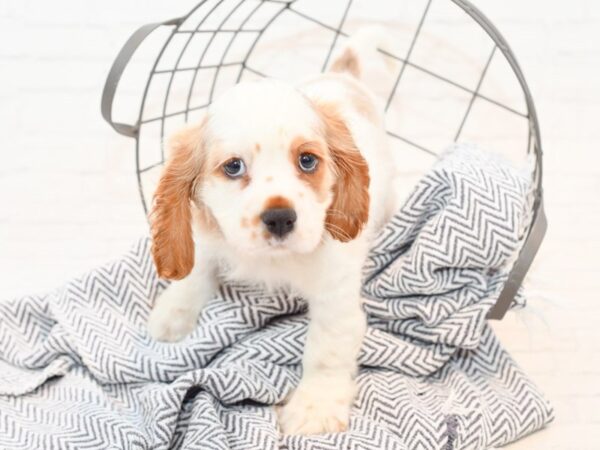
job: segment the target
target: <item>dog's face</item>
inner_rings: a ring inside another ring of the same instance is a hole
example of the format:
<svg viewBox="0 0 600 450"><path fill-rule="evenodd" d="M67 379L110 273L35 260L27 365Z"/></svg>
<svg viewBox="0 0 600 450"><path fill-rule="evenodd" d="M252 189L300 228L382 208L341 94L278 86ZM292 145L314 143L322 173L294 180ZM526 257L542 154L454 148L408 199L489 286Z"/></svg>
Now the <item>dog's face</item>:
<svg viewBox="0 0 600 450"><path fill-rule="evenodd" d="M327 234L343 242L356 238L368 217L368 168L353 141L350 132L332 104L314 104L292 87L273 81L238 84L212 104L203 123L180 131L170 142L170 154L156 193L152 218L154 260L161 276L173 279L183 278L192 269L194 252L191 234L191 204L195 204L200 226L222 236L228 244L239 251L276 257L297 253L310 253L318 247Z"/></svg>

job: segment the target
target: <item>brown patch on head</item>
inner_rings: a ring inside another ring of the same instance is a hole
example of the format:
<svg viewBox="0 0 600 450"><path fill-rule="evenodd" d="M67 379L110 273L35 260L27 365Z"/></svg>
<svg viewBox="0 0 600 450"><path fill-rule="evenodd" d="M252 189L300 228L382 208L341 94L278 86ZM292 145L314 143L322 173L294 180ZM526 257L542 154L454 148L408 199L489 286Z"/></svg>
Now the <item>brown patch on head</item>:
<svg viewBox="0 0 600 450"><path fill-rule="evenodd" d="M255 146L254 151L255 153L259 153L261 149L261 147L259 143L256 143Z"/></svg>
<svg viewBox="0 0 600 450"><path fill-rule="evenodd" d="M170 151L157 188L154 194L154 204L150 216L152 240L152 254L159 276L169 279L180 279L189 274L194 264L194 244L192 234L192 210L191 205L194 189L202 172L203 158L203 146L202 137L205 120L201 124L183 129L174 135L169 141L168 147Z"/></svg>
<svg viewBox="0 0 600 450"><path fill-rule="evenodd" d="M322 143L315 141L310 141L300 137L296 137L292 142L290 149L290 158L291 162L296 169L299 178L309 185L316 194L319 201L324 201L327 197L328 193L327 186L325 185L328 160L327 152L323 147ZM319 160L314 171L309 173L302 171L299 165L299 158L304 153L309 153L315 155Z"/></svg>
<svg viewBox="0 0 600 450"><path fill-rule="evenodd" d="M273 177L271 176L267 176L265 179L266 182L271 182L273 179Z"/></svg>
<svg viewBox="0 0 600 450"><path fill-rule="evenodd" d="M243 228L247 228L249 225L248 219L246 217L242 217L241 221L240 222L240 226Z"/></svg>
<svg viewBox="0 0 600 450"><path fill-rule="evenodd" d="M336 58L332 65L330 69L333 72L341 73L346 72L357 78L361 77L360 76L361 70L359 61L357 56L353 49L347 47L342 54Z"/></svg>
<svg viewBox="0 0 600 450"><path fill-rule="evenodd" d="M369 208L369 195L368 190L370 181L368 168L367 164L355 144L350 132L334 104L320 103L314 106L323 121L326 140L336 172L336 180L333 186L333 200L327 212L325 227L332 236L339 241L346 242L356 238L368 220Z"/></svg>
<svg viewBox="0 0 600 450"><path fill-rule="evenodd" d="M265 203L263 210L275 209L282 208L293 208L292 202L288 199L284 197L280 196L273 196L268 199Z"/></svg>

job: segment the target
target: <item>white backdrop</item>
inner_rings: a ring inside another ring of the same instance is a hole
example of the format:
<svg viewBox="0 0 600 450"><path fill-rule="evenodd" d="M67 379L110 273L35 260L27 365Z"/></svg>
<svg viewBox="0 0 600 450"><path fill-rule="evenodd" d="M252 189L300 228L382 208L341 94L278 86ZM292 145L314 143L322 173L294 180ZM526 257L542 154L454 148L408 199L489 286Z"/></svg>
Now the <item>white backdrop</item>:
<svg viewBox="0 0 600 450"><path fill-rule="evenodd" d="M99 110L101 90L110 65L124 41L139 25L180 15L197 3L193 1L105 0L101 2L83 2L79 0L0 0L0 299L45 290L120 253L147 229L135 184L133 142L114 133L101 118ZM545 194L551 228L528 282L531 288L530 309L511 315L495 327L517 360L544 389L557 408L557 421L549 429L510 447L515 449L600 448L600 293L600 236L600 132L600 2L592 0L473 0L496 24L514 49L533 93L540 119L545 155Z"/></svg>

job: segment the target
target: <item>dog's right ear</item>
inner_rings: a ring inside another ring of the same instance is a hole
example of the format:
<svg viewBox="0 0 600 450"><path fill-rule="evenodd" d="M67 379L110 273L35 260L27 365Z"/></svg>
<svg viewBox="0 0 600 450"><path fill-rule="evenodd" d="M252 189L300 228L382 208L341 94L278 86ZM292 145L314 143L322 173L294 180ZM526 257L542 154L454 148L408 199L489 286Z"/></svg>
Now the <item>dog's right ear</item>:
<svg viewBox="0 0 600 450"><path fill-rule="evenodd" d="M167 149L168 153L166 162L154 195L153 207L150 217L152 240L152 254L159 277L174 280L182 279L190 273L194 264L194 244L192 232L192 220L191 203L194 186L201 172L203 145L202 137L204 125L204 120L201 124L188 127L178 132L169 139Z"/></svg>
<svg viewBox="0 0 600 450"><path fill-rule="evenodd" d="M325 227L332 237L341 242L347 242L356 238L368 221L370 200L369 191L370 177L367 163L361 154L355 143L351 133L335 105L324 103L314 103L315 109L320 116L324 126L325 136L334 167L336 180L332 189L333 201L326 213Z"/></svg>

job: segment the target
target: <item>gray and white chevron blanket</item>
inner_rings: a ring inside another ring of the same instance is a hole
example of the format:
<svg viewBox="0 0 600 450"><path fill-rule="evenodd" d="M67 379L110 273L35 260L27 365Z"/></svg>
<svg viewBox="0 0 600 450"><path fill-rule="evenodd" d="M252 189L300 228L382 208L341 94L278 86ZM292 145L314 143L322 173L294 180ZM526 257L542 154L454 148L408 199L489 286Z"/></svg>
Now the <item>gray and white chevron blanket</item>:
<svg viewBox="0 0 600 450"><path fill-rule="evenodd" d="M369 316L369 327L360 356L359 391L348 432L308 437L279 435L273 405L285 399L298 382L307 320L305 302L282 291L268 292L256 286L223 284L216 298L206 307L192 336L177 344L158 343L149 337L145 324L154 298L166 285L158 279L150 257L148 239L141 240L128 254L45 295L0 302L0 449L9 449L355 449L478 449L506 444L551 422L553 411L540 392L503 349L484 319L487 311L495 301L505 276L502 269L517 249L528 207L528 179L499 159L466 146L452 148L418 184L405 205L380 234L365 265L364 306Z"/></svg>

